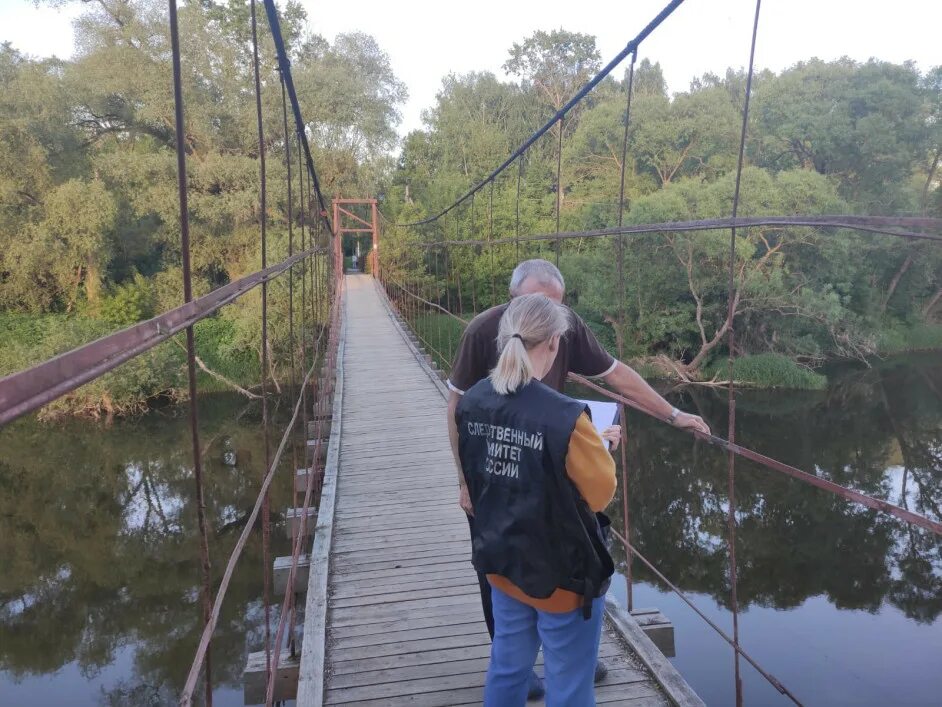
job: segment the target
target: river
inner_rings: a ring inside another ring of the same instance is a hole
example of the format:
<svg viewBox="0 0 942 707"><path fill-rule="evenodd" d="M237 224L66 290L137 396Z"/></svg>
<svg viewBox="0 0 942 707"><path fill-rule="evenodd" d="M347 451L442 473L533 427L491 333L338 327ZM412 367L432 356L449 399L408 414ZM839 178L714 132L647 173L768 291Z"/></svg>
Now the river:
<svg viewBox="0 0 942 707"><path fill-rule="evenodd" d="M201 621L198 600L198 551L188 407L173 406L107 427L90 421L73 421L51 426L23 419L0 432L0 705L153 706L175 704L193 657ZM202 444L205 450L206 505L212 530L211 554L216 582L256 497L265 460L258 408L237 395L204 395L200 401ZM259 649L263 624L261 596L261 548L257 533L247 546L229 590L212 646L216 705L242 706L241 676L246 651ZM288 472L272 492L272 510L285 508L290 493ZM283 533L273 533L273 555L290 553Z"/></svg>
<svg viewBox="0 0 942 707"><path fill-rule="evenodd" d="M942 542L937 536L744 460L736 461L737 554L740 645L807 705L941 705L942 699ZM832 371L830 388L819 392L747 391L737 395L737 442L764 454L942 521L942 362L938 355L920 355ZM629 411L629 507L634 544L712 620L732 636L727 530L727 454L662 424ZM635 560L634 607L659 609L675 624L675 666L708 705L735 705L733 650L700 618ZM726 391L700 391L672 396L677 406L698 411L724 437L726 428ZM790 704L743 660L740 668L746 705ZM626 603L625 554L617 544L614 552L621 574L612 588L621 603ZM611 507L614 527L621 528L621 495Z"/></svg>
<svg viewBox="0 0 942 707"><path fill-rule="evenodd" d="M173 705L191 661L198 631L196 523L186 408L180 405L106 426L86 420L50 425L24 419L0 431L0 705ZM942 543L927 533L745 461L738 461L736 485L739 624L742 645L765 667L809 705L939 705L942 683ZM817 392L745 391L738 394L738 439L742 444L825 477L939 519L942 506L942 364L938 355L921 355L832 371L829 390ZM629 495L634 543L722 629L731 631L726 533L727 477L725 454L677 431L629 413ZM201 398L201 427L206 450L207 504L213 530L211 553L217 578L255 497L264 460L257 408L235 395L214 395ZM635 563L634 606L659 608L675 625L676 667L709 705L734 704L732 650L683 603L659 585ZM234 578L213 645L215 705L242 705L241 678L245 652L261 646L261 550L254 537ZM678 406L699 411L717 431L725 431L725 391L696 390L671 395ZM743 661L743 689L746 705L786 704L785 700ZM274 490L273 510L288 505L290 472ZM288 554L284 533L275 532L273 554ZM612 590L624 602L625 580L617 577ZM621 527L620 497L611 507L615 526ZM624 552L615 552L619 569L625 570Z"/></svg>

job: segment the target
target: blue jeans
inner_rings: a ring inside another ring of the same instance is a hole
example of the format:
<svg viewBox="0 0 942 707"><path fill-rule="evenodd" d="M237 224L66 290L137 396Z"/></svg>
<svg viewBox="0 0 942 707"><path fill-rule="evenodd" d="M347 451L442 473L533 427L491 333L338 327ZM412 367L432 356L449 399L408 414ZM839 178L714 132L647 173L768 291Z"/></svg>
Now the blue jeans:
<svg viewBox="0 0 942 707"><path fill-rule="evenodd" d="M605 598L594 599L591 619L584 621L581 609L564 613L550 613L537 610L492 587L492 598L495 629L485 687L484 707L520 707L526 704L529 677L542 642L545 668L546 707L593 707L595 702L593 681L599 645Z"/></svg>

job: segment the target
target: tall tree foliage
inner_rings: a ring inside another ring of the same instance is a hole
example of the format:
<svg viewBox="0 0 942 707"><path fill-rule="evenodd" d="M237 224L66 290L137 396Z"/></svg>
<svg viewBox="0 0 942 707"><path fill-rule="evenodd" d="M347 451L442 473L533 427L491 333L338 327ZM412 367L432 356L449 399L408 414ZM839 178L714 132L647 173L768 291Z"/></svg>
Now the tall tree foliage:
<svg viewBox="0 0 942 707"><path fill-rule="evenodd" d="M941 201L942 66L921 74L912 64L811 60L776 74L767 71L756 74L740 215L818 213L939 214ZM764 228L739 231L734 309L740 341L746 353L772 353L812 366L832 356L864 357L901 346L910 329L921 332L911 346L942 339L938 323L942 309L942 247L849 232ZM536 33L511 48L504 69L517 81L501 82L487 73L447 77L422 130L409 135L385 207L394 215L406 203L430 214L443 208L496 165L552 111L562 106L600 65L592 37L561 31ZM626 302L619 302L614 240L576 240L565 243L560 263L570 283L570 299L603 335L619 341L631 356L665 356L670 370L696 378L725 352L729 234L720 232L694 232L680 235L656 234L626 239ZM730 211L745 87L742 71L699 77L685 91L670 95L659 66L644 59L636 65L625 169L627 221L639 223L727 216ZM551 131L525 155L519 213L521 234L554 232L557 188L561 193L563 230L603 229L616 223L628 76L603 81L568 119L563 134L561 184L556 184L557 131ZM517 221L515 169L494 184L494 213L489 212L489 188L478 195L474 221L469 203L423 230L420 240L514 235ZM452 302L488 304L490 292L472 292L475 284L507 276L516 250L501 249L495 258L481 249L451 263Z"/></svg>
<svg viewBox="0 0 942 707"><path fill-rule="evenodd" d="M20 316L75 318L68 326L36 326L48 334L24 348L21 342L0 342L0 376L183 302L171 65L166 3L159 0L98 0L87 3L75 24L75 56L69 60L24 57L8 44L0 45L0 219L0 328L22 331ZM246 0L208 0L182 4L179 12L194 289L199 295L260 268L259 221L264 217L269 223L269 263L287 255L287 194L282 99L275 52L264 11L258 16L268 194L266 215L259 212L259 148L257 136L249 4ZM371 37L361 34L340 35L332 41L305 31L305 10L293 0L281 6L281 23L308 135L324 192L376 193L389 173L405 86L393 75L388 58ZM204 339L203 357L220 362L240 362L246 352L260 358L259 299L249 295L223 310L225 340ZM130 408L143 397L179 387L174 374L159 380L129 365L102 388L86 389L77 409L99 409ZM269 301L274 360L287 360L288 288L274 287ZM292 212L297 226L300 209L298 150L291 144L294 184ZM239 372L257 376L257 370L238 364ZM289 112L289 128L293 144L294 120ZM295 250L302 246L295 228Z"/></svg>
<svg viewBox="0 0 942 707"><path fill-rule="evenodd" d="M99 0L76 21L76 56L72 61L31 60L4 44L0 51L0 69L6 89L0 97L0 172L0 307L34 312L68 310L87 305L92 315L109 289L141 272L150 277L173 270L179 264L172 89L165 4L152 0ZM186 3L180 13L191 215L195 267L208 287L253 270L258 260L258 149L255 124L248 4L244 1ZM371 37L361 34L339 35L333 43L304 31L305 14L299 3L289 2L283 9L282 27L295 69L294 77L325 190L376 191L387 169L405 89L392 73L388 59ZM268 219L284 227L285 210L282 117L274 51L262 12L260 32L263 85L263 103L271 195Z"/></svg>

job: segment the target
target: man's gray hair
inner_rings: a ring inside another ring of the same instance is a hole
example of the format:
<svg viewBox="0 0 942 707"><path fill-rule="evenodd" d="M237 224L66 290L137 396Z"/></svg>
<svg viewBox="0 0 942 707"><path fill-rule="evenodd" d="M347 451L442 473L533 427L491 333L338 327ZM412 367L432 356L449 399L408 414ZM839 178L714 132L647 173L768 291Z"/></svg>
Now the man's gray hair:
<svg viewBox="0 0 942 707"><path fill-rule="evenodd" d="M557 267L548 261L541 259L531 259L519 263L513 271L510 282L509 291L511 296L516 296L523 282L532 277L543 286L558 286L565 292L565 282L563 276Z"/></svg>

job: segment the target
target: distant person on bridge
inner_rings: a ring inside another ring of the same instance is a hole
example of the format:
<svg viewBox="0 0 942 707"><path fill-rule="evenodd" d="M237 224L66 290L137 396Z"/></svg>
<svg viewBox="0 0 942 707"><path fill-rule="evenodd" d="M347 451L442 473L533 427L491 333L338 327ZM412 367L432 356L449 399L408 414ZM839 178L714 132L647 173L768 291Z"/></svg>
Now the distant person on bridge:
<svg viewBox="0 0 942 707"><path fill-rule="evenodd" d="M696 429L709 434L709 428L700 417L678 411L630 367L612 357L603 347L578 315L569 309L570 327L560 338L558 352L550 368L540 379L549 387L562 393L568 372L602 379L611 387L629 399L671 420L676 427ZM494 369L498 360L497 342L499 322L508 305L504 304L489 309L475 317L469 324L462 338L448 381L450 395L447 420L452 448L458 466L459 505L468 515L473 531L474 511L466 484L460 470L458 451L458 432L455 422L455 413L462 396ZM558 303L562 303L565 293L565 281L559 270L547 260L534 259L521 262L512 273L509 289L511 299L528 294L539 293ZM490 586L485 577L479 573L484 615L491 638L494 634ZM534 673L531 677L530 698L538 698L544 693L539 680ZM607 672L604 665L599 661L596 672L596 681L602 680Z"/></svg>
<svg viewBox="0 0 942 707"><path fill-rule="evenodd" d="M594 686L605 593L614 570L597 516L611 501L616 489L615 464L581 403L541 383L557 358L562 339L571 326L569 310L540 293L514 297L500 319L497 343L500 358L488 377L471 386L457 406L459 459L474 520L472 524L472 561L477 571L485 576L492 596L493 628L491 654L484 694L485 707L518 707L527 702L534 665L541 643L544 650L547 706L594 706Z"/></svg>

